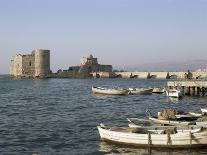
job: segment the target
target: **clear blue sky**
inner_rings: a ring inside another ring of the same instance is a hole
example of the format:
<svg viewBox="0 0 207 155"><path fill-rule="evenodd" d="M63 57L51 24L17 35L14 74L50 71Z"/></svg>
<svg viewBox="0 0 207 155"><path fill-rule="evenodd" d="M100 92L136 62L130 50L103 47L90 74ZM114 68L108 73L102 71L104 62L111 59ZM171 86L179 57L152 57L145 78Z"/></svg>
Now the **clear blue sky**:
<svg viewBox="0 0 207 155"><path fill-rule="evenodd" d="M76 65L80 63L80 57L92 54L97 57L100 63L107 64L111 64L115 66L121 66L145 63L175 60L198 59L207 59L207 0L0 0L0 73L8 73L9 69L10 59L17 53L29 53L34 49L51 49L51 69L55 71L60 68L65 69L72 65Z"/></svg>

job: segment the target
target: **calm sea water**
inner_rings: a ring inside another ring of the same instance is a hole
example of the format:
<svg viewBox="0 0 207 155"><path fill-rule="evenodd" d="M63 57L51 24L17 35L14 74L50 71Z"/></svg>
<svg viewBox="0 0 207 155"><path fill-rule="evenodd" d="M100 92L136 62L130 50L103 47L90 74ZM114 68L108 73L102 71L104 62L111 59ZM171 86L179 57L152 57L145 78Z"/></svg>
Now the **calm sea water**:
<svg viewBox="0 0 207 155"><path fill-rule="evenodd" d="M124 96L95 96L91 94L91 86L122 87L142 87L165 86L166 80L149 80L127 79L57 79L35 80L12 80L5 76L0 76L0 154L39 154L43 155L52 154L89 154L121 154L128 155L135 154L144 155L148 154L165 155L175 155L184 154L186 155L207 154L207 149L194 150L190 149L180 150L170 150L162 149L149 151L148 150L116 145L110 145L100 141L96 126L102 122L109 125L127 126L126 117L137 117L144 118L146 108L155 114L162 108L174 108L178 110L192 111L199 112L199 108L207 105L207 97L186 97L178 101L169 101L165 95L154 94L150 95Z"/></svg>

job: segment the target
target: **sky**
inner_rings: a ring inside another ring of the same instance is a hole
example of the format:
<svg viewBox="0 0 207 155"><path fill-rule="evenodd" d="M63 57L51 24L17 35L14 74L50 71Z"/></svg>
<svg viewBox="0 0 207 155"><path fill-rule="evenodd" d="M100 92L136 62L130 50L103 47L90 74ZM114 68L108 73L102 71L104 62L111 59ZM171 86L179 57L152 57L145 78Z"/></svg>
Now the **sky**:
<svg viewBox="0 0 207 155"><path fill-rule="evenodd" d="M179 61L195 59L207 59L207 0L0 0L0 73L3 74L9 73L10 60L18 53L24 54L28 54L35 49L51 49L51 68L54 73L59 69L68 69L69 66L79 65L81 57L91 54L98 59L99 63L104 64L111 64L116 68L123 68L130 65L143 64L154 62L169 61Z"/></svg>

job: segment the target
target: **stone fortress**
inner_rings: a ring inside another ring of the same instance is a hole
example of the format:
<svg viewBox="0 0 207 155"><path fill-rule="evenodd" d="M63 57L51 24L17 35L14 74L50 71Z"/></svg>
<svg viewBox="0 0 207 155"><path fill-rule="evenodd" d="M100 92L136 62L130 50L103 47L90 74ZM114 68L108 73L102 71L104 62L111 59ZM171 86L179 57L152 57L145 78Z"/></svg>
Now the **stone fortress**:
<svg viewBox="0 0 207 155"><path fill-rule="evenodd" d="M103 65L98 63L98 59L93 57L92 55L87 56L89 57L85 57L81 58L80 65L81 66L72 66L67 70L59 70L55 75L55 77L64 78L70 77L75 78L79 78L96 77L110 77L112 73L112 65Z"/></svg>
<svg viewBox="0 0 207 155"><path fill-rule="evenodd" d="M39 49L31 52L31 54L24 55L20 54L18 54L11 60L10 73L11 76L19 78L45 78L49 76L50 72L50 50L45 50Z"/></svg>
<svg viewBox="0 0 207 155"><path fill-rule="evenodd" d="M91 54L90 56L81 58L81 61L80 66L73 66L68 68L70 69L66 70L60 70L56 73L52 73L50 70L50 50L45 50L39 49L31 52L31 54L24 55L20 54L17 54L11 61L10 70L10 74L12 77L19 78L50 78L48 77L55 78L85 78L94 76L103 77L110 77L112 73L112 65L103 65L99 64L97 58L94 58Z"/></svg>
<svg viewBox="0 0 207 155"><path fill-rule="evenodd" d="M153 78L160 79L207 79L207 71L202 70L198 70L194 72L186 71L188 72L168 72L170 71L162 72L117 72L119 71L113 72L112 65L103 65L98 63L98 59L90 55L86 57L81 58L80 65L78 66L72 66L65 70L59 70L55 73L50 72L50 50L46 50L38 49L40 50L35 50L31 52L31 54L24 55L18 54L11 60L10 73L11 76L19 78L75 78L86 78L90 77L99 78L114 78L118 77L123 78L128 78L151 79L155 79Z"/></svg>

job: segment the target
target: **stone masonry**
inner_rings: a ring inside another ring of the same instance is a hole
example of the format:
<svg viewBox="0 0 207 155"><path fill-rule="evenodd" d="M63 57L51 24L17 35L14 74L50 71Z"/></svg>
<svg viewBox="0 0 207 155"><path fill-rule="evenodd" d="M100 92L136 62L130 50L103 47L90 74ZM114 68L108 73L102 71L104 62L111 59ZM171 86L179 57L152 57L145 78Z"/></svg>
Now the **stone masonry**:
<svg viewBox="0 0 207 155"><path fill-rule="evenodd" d="M50 50L46 50L38 49L40 50L35 50L31 52L31 54L24 55L20 54L18 54L11 60L10 73L11 76L19 78L43 78L48 77L48 76L50 73Z"/></svg>

